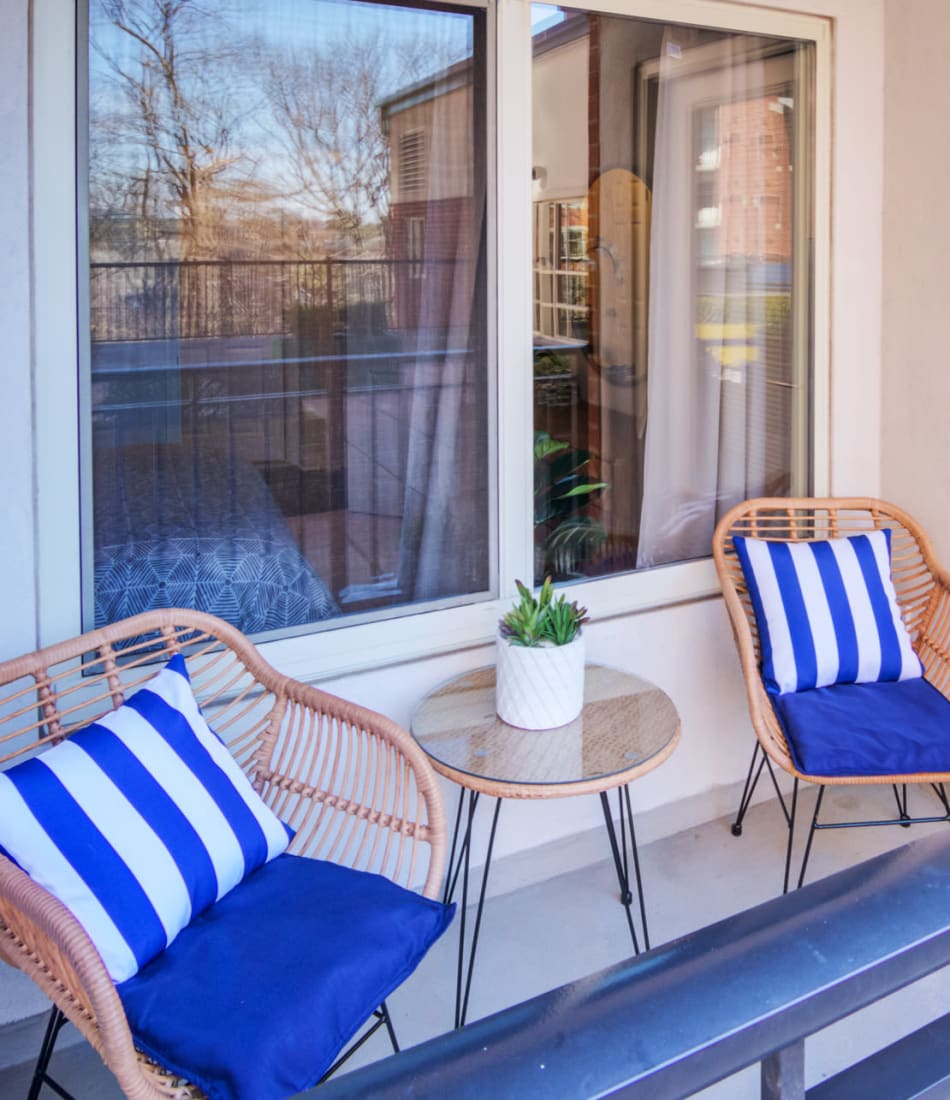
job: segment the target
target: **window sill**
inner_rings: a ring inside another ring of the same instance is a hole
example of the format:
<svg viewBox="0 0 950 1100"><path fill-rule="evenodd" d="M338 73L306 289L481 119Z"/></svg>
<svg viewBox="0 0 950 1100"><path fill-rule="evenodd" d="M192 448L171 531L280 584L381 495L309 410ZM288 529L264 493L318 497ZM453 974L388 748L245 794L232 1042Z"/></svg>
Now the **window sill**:
<svg viewBox="0 0 950 1100"><path fill-rule="evenodd" d="M395 618L260 643L262 654L284 673L309 683L443 655L450 652L492 644L499 618L511 605L511 595L447 609L417 612ZM719 586L711 559L577 583L562 589L570 598L587 607L593 623L719 595Z"/></svg>

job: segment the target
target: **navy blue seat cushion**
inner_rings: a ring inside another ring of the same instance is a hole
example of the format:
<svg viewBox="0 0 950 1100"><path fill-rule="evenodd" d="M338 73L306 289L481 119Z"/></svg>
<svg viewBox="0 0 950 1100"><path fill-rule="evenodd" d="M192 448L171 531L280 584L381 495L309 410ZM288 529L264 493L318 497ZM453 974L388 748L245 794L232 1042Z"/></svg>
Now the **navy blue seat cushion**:
<svg viewBox="0 0 950 1100"><path fill-rule="evenodd" d="M454 906L446 906L398 886L382 876L356 871L330 863L284 854L257 870L182 931L171 946L129 980L117 986L137 1047L201 1088L214 1100L278 1100L315 1085L345 1044L390 993L407 978L453 918Z"/></svg>
<svg viewBox="0 0 950 1100"><path fill-rule="evenodd" d="M899 681L856 684L838 684L795 693L770 696L782 726L796 767L805 774L820 776L860 776L950 772L950 702L923 678Z"/></svg>

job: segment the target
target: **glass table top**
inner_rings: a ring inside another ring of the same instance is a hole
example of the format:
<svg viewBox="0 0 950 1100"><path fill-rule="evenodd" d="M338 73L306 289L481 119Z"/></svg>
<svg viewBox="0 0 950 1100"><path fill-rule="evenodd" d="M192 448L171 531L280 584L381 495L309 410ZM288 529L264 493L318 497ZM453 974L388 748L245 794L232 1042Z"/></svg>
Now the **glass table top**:
<svg viewBox="0 0 950 1100"><path fill-rule="evenodd" d="M655 767L669 755L679 738L680 720L673 703L661 689L637 676L601 665L587 665L585 672L584 708L572 723L552 729L528 731L505 724L495 713L495 667L475 669L434 689L418 706L411 720L411 733L430 758L436 770L473 789L490 791L494 784L525 789L497 792L522 797L547 797L576 793L567 788L575 784L584 791L608 789Z"/></svg>

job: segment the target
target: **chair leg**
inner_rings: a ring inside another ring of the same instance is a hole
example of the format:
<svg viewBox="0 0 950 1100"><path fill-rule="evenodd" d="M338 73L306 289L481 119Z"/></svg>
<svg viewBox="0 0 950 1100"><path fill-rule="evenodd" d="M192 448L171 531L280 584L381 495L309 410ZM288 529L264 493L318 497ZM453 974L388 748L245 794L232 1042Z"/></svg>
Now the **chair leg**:
<svg viewBox="0 0 950 1100"><path fill-rule="evenodd" d="M793 784L791 806L788 823L788 834L783 889L783 895L788 893L792 851L793 849L799 782L797 775Z"/></svg>
<svg viewBox="0 0 950 1100"><path fill-rule="evenodd" d="M764 761L767 769L780 806L786 821L788 823L790 819L789 808L786 802L785 797L779 785L777 777L772 762L767 755L763 752Z"/></svg>
<svg viewBox="0 0 950 1100"><path fill-rule="evenodd" d="M803 883L815 833L819 827L818 821L819 813L825 791L825 786L820 786L804 855L797 884L797 888L801 888Z"/></svg>
<svg viewBox="0 0 950 1100"><path fill-rule="evenodd" d="M336 1060L317 1082L321 1084L329 1078L355 1054L382 1026L386 1026L391 1042L396 1053L400 1051L385 1000L380 1007L372 1014L375 1020Z"/></svg>
<svg viewBox="0 0 950 1100"><path fill-rule="evenodd" d="M763 768L766 758L758 741L756 741L736 817L731 827L732 834L737 837L742 835L742 823L749 806ZM762 758L756 771L756 762L761 751Z"/></svg>
<svg viewBox="0 0 950 1100"><path fill-rule="evenodd" d="M388 1008L385 1000L381 1005L380 1009L390 1040L394 1053L400 1053L400 1048Z"/></svg>
<svg viewBox="0 0 950 1100"><path fill-rule="evenodd" d="M44 1084L65 1100L74 1100L73 1096L48 1075L49 1064L59 1033L68 1020L58 1007L54 1006L50 1014L28 1094L27 1100L37 1100Z"/></svg>
<svg viewBox="0 0 950 1100"><path fill-rule="evenodd" d="M898 813L901 826L909 829L911 822L908 810L908 800L907 785L903 783L901 792L899 794L897 785L895 783L892 787L897 804Z"/></svg>

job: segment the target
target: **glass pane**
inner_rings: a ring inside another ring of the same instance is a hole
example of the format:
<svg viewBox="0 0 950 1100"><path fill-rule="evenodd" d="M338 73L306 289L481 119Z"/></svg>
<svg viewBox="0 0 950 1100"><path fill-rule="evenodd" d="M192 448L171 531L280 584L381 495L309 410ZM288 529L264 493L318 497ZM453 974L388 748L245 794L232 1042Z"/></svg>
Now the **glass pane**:
<svg viewBox="0 0 950 1100"><path fill-rule="evenodd" d="M96 626L145 608L185 605L218 613L249 633L292 630L433 600L450 600L486 590L489 584L488 389L485 342L484 19L480 12L339 0L222 0L170 5L159 0L91 0L89 62L89 254L91 430L87 434L92 490L91 526Z"/></svg>
<svg viewBox="0 0 950 1100"><path fill-rule="evenodd" d="M714 525L725 510L748 496L806 493L810 483L809 448L810 286L813 46L806 43L535 5L533 45L534 351L535 482L535 574L567 581L709 556Z"/></svg>

